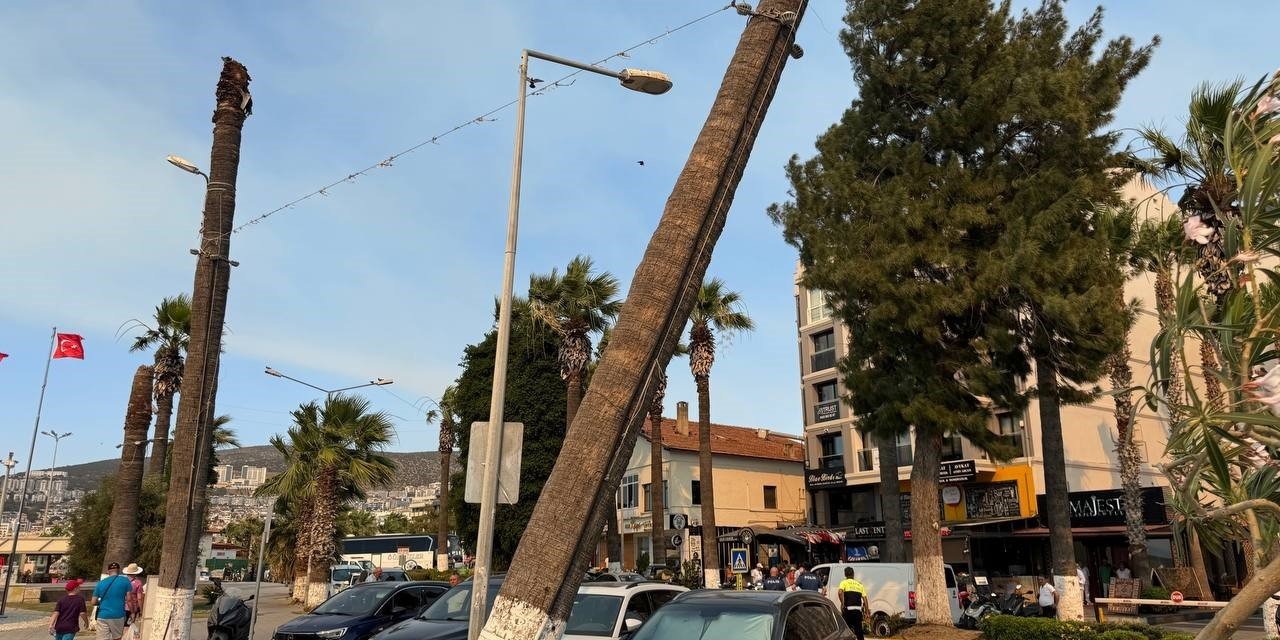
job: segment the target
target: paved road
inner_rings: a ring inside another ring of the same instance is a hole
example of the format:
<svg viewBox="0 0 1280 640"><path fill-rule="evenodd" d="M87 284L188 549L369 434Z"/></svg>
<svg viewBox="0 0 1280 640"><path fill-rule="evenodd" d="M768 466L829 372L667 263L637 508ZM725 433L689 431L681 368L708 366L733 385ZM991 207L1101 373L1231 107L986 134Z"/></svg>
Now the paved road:
<svg viewBox="0 0 1280 640"><path fill-rule="evenodd" d="M1256 615L1246 621L1244 625L1233 636L1234 640L1265 640L1264 626L1260 615ZM1204 620L1160 625L1164 628L1185 633L1196 634L1208 621Z"/></svg>
<svg viewBox="0 0 1280 640"><path fill-rule="evenodd" d="M288 590L285 585L263 582L260 597L252 603L258 607L258 616L253 640L269 640L275 628L302 613L301 607L289 603ZM10 608L11 617L0 621L0 640L50 640L47 630L48 613L26 611ZM253 594L256 585L252 583L223 583L224 589L245 598ZM198 639L206 638L206 619L202 616L193 620L192 637ZM77 636L77 640L93 640L93 632L81 631Z"/></svg>

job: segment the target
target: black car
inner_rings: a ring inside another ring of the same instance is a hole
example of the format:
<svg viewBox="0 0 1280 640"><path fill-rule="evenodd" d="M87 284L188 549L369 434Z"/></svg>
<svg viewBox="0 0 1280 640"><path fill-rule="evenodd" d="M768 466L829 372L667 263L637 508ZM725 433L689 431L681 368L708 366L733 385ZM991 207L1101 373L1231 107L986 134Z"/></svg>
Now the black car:
<svg viewBox="0 0 1280 640"><path fill-rule="evenodd" d="M363 640L385 627L410 617L435 601L451 588L447 582L423 582L382 582L360 583L338 592L311 611L279 626L273 634L273 640Z"/></svg>
<svg viewBox="0 0 1280 640"><path fill-rule="evenodd" d="M376 635L375 640L466 640L468 631L473 581L469 580L451 589L416 616L403 620L384 629ZM494 575L489 580L486 604L490 611L501 587L504 576Z"/></svg>
<svg viewBox="0 0 1280 640"><path fill-rule="evenodd" d="M856 637L841 618L835 604L814 592L741 591L702 590L683 593L657 611L631 636L630 640L782 640L849 640Z"/></svg>

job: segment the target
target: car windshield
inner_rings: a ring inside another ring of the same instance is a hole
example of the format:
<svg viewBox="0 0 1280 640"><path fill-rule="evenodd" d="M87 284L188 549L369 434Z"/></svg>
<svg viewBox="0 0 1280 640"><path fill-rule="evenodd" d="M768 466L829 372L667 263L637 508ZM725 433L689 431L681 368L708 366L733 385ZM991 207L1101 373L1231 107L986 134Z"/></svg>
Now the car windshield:
<svg viewBox="0 0 1280 640"><path fill-rule="evenodd" d="M659 610L632 636L632 640L715 640L726 638L737 640L771 640L773 629L773 617L770 613L746 610L717 610L713 607L669 606Z"/></svg>
<svg viewBox="0 0 1280 640"><path fill-rule="evenodd" d="M419 615L419 619L428 620L468 621L470 612L472 589L472 582L458 585L439 598ZM497 595L500 589L500 584L494 583L489 586L488 595L486 602L487 609L491 611Z"/></svg>
<svg viewBox="0 0 1280 640"><path fill-rule="evenodd" d="M330 578L332 582L348 582L350 579L358 570L354 568L339 568L331 570L331 576Z"/></svg>
<svg viewBox="0 0 1280 640"><path fill-rule="evenodd" d="M395 588L395 585L373 583L342 590L312 610L312 614L334 614L339 615L362 616L372 614Z"/></svg>
<svg viewBox="0 0 1280 640"><path fill-rule="evenodd" d="M636 573L623 573L618 575L618 580L624 582L641 582L645 581L644 576Z"/></svg>
<svg viewBox="0 0 1280 640"><path fill-rule="evenodd" d="M579 593L575 598L564 633L569 634L591 636L611 636L615 627L623 599L618 596Z"/></svg>

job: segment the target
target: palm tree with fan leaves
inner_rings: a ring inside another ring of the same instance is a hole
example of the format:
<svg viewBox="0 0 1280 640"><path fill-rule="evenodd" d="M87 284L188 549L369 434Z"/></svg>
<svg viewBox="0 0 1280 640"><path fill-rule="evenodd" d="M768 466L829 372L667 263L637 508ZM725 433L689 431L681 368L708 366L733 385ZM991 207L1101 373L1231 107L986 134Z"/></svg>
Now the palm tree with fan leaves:
<svg viewBox="0 0 1280 640"><path fill-rule="evenodd" d="M154 326L137 320L135 325L145 328L144 333L135 339L130 351L142 351L154 349L154 374L153 395L156 408L151 463L148 471L148 475L163 475L166 466L168 441L175 395L181 390L186 350L191 330L191 303L186 293L170 297L165 297L156 308L152 320Z"/></svg>
<svg viewBox="0 0 1280 640"><path fill-rule="evenodd" d="M717 334L724 338L754 329L755 323L744 310L740 293L727 290L724 282L717 277L704 282L700 288L689 319L689 365L695 381L698 396L699 454L699 474L701 501L704 577L709 588L719 584L720 561L717 544L711 443L710 376L715 359Z"/></svg>

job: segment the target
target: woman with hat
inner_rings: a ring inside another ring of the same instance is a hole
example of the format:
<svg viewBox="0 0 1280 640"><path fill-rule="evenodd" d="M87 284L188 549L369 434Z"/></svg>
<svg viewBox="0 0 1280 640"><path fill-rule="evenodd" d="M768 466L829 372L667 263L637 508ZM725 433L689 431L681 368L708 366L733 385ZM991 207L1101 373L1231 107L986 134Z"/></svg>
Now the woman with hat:
<svg viewBox="0 0 1280 640"><path fill-rule="evenodd" d="M126 606L128 617L126 624L134 627L133 635L140 635L138 628L142 621L145 593L145 585L142 579L143 569L137 563L131 563L121 572L130 578L131 589L126 601Z"/></svg>
<svg viewBox="0 0 1280 640"><path fill-rule="evenodd" d="M85 599L79 592L79 587L83 584L83 580L77 579L69 579L65 585L67 593L56 605L49 622L49 630L56 640L72 640L78 631L89 626L89 619Z"/></svg>

